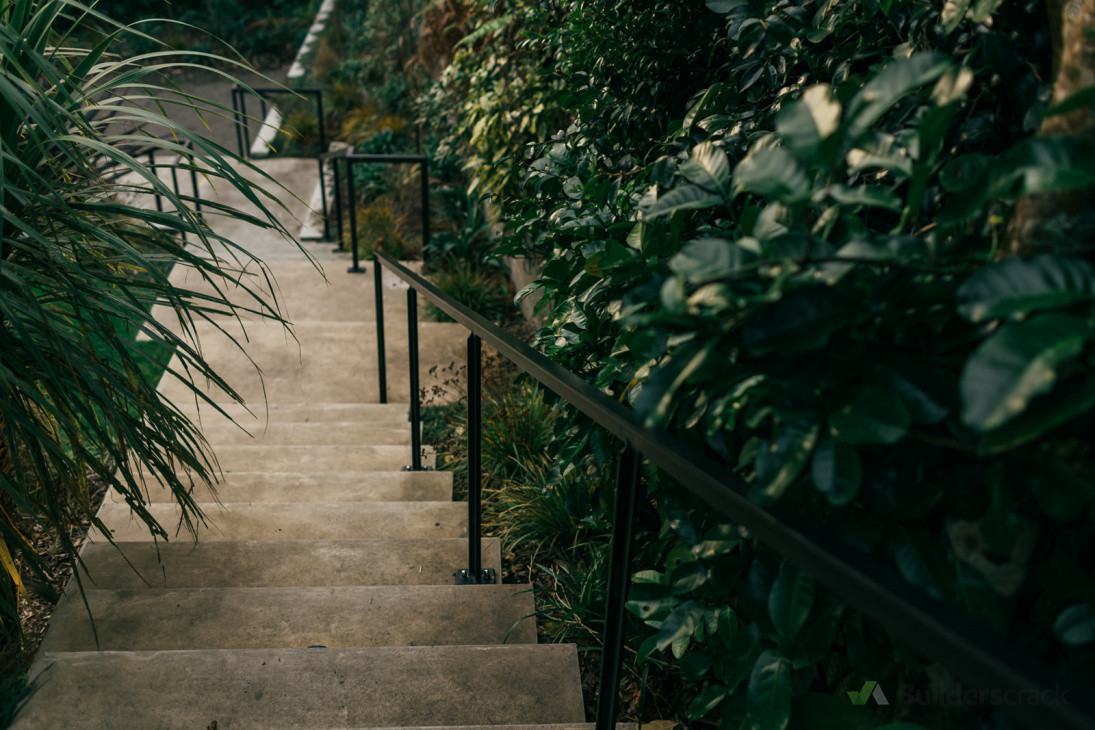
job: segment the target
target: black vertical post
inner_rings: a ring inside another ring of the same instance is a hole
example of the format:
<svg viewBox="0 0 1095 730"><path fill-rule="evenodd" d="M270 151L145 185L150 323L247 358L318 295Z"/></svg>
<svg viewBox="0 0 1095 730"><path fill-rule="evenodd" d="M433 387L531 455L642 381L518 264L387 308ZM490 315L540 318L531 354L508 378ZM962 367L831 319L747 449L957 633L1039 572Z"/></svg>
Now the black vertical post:
<svg viewBox="0 0 1095 730"><path fill-rule="evenodd" d="M354 182L352 161L347 160L346 171L348 194L348 214L350 222L351 239L352 267L348 270L352 273L364 273L359 264L358 242L356 214L356 194ZM378 308L378 322L382 322L382 311ZM381 296L378 284L377 289L377 298ZM379 282L379 269L376 274Z"/></svg>
<svg viewBox="0 0 1095 730"><path fill-rule="evenodd" d="M410 471L422 471L419 394L419 362L418 339L417 306L417 291L411 286L407 292L408 342L409 349L410 413L411 439L412 458L410 467Z"/></svg>
<svg viewBox="0 0 1095 730"><path fill-rule="evenodd" d="M344 232L343 225L342 189L339 158L329 158L334 176L334 201L338 236L337 247L333 252L341 252L345 250L343 239Z"/></svg>
<svg viewBox="0 0 1095 730"><path fill-rule="evenodd" d="M373 261L375 302L376 316L378 363L378 379L379 403L387 403L386 374L386 362L382 278L381 262L379 258L374 256Z"/></svg>
<svg viewBox="0 0 1095 730"><path fill-rule="evenodd" d="M233 116L235 123L235 132L240 158L245 157L242 127L243 121L239 100L240 94L238 87L232 89L231 94L232 102Z"/></svg>
<svg viewBox="0 0 1095 730"><path fill-rule="evenodd" d="M474 581L481 573L481 479L482 473L481 452L481 339L476 334L470 334L467 341L467 370L468 412L467 416L468 436L468 468L469 572Z"/></svg>
<svg viewBox="0 0 1095 730"><path fill-rule="evenodd" d="M177 173L177 164L173 164L169 169L173 187L174 192L177 198L181 195Z"/></svg>
<svg viewBox="0 0 1095 730"><path fill-rule="evenodd" d="M330 231L329 210L323 157L327 152L327 148L322 91L316 90L316 95L320 150L317 159L319 168L323 223L323 235L325 240L330 240Z"/></svg>
<svg viewBox="0 0 1095 730"><path fill-rule="evenodd" d="M201 213L202 210L200 198L198 192L198 176L195 168L196 164L193 152L193 145L192 141L187 141L187 149L191 151L187 158L192 189L194 200L195 211Z"/></svg>
<svg viewBox="0 0 1095 730"><path fill-rule="evenodd" d="M467 414L468 446L468 517L469 567L457 572L457 584L473 584L496 583L495 570L482 568L481 542L482 536L481 515L482 470L481 449L481 405L482 385L481 338L474 333L469 335L467 342L467 374L468 410Z"/></svg>
<svg viewBox="0 0 1095 730"><path fill-rule="evenodd" d="M242 130L243 134L244 147L241 153L241 157L247 158L250 153L251 144L250 135L250 121L247 116L246 105L246 94L241 91L240 96L240 107L243 124Z"/></svg>
<svg viewBox="0 0 1095 730"><path fill-rule="evenodd" d="M149 150L147 154L150 170L159 182L158 169L156 165L154 150ZM158 191L158 187L153 187L156 208L158 212L163 212L163 204L160 193Z"/></svg>
<svg viewBox="0 0 1095 730"><path fill-rule="evenodd" d="M421 223L422 227L422 245L423 259L426 260L430 239L429 186L429 174L428 161L424 156L420 168Z"/></svg>
<svg viewBox="0 0 1095 730"><path fill-rule="evenodd" d="M606 606L605 635L600 677L600 688L597 703L596 730L613 730L616 722L619 681L625 634L625 606L630 579L641 457L630 445L626 445L618 463L611 549L611 559Z"/></svg>

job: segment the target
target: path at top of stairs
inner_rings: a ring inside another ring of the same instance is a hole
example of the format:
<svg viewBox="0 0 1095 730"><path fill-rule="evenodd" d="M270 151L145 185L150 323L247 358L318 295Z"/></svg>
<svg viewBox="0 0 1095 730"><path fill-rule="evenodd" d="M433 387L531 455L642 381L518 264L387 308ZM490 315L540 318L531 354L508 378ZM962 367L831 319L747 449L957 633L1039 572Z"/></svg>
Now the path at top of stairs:
<svg viewBox="0 0 1095 730"><path fill-rule="evenodd" d="M345 274L347 260L326 244L308 244L328 281L300 251L268 234L232 222L221 231L264 260L275 285L258 278L293 320L292 333L248 315L240 323L224 316L197 326L205 359L245 398L245 405L232 403L205 382L197 386L215 402L209 405L169 377L159 391L198 421L224 472L220 485L195 487L194 497L206 517L195 537L179 525L179 509L158 482L144 482L148 510L172 537L156 541L118 494L109 494L99 513L105 530L93 530L81 551L84 596L70 582L31 671L38 687L14 722L14 728L218 728L538 727L575 730L585 719L575 646L537 644L531 585L455 586L454 573L467 565L467 506L453 501L451 473L403 471L410 459L405 315L398 283L385 279L390 405L378 402L372 276ZM427 323L421 327L423 386L442 383L462 359L466 334L458 325ZM306 200L316 179L314 160L272 160L259 164ZM483 540L484 565L501 571L499 543ZM204 190L221 202L246 206L240 195ZM194 272L177 267L171 279L189 284ZM302 212L299 200L287 198L288 214ZM247 302L247 294L236 287L232 301ZM449 371L429 379L430 367Z"/></svg>

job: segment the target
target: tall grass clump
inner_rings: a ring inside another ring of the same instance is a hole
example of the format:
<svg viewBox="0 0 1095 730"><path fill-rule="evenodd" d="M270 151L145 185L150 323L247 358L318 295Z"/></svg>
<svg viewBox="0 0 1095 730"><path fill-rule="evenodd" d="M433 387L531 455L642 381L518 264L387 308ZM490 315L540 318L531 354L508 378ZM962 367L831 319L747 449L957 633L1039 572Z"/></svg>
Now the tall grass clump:
<svg viewBox="0 0 1095 730"><path fill-rule="evenodd" d="M180 525L192 529L203 517L192 495L193 485L214 479L216 459L188 416L158 393L152 373L173 353L166 372L190 387L196 401L213 401L197 384L206 382L238 401L239 397L207 364L196 340L196 324L217 316L247 314L282 322L275 301L267 300L268 271L246 251L217 233L212 222L229 218L288 236L269 211L274 195L249 183L244 176L262 173L172 120L172 109L188 107L219 115L224 109L174 89L165 80L168 72L192 65L163 50L128 58L114 52L123 38L156 41L72 0L5 0L0 7L0 638L8 652L20 645L19 599L27 577L49 586L42 559L26 537L34 527L54 534L71 560L77 557L69 527L85 520L102 529L89 496L89 476L117 492L157 538L168 539L168 531L147 508L143 484L158 481L170 489L181 509ZM195 212L193 194L177 194L160 177L172 167L184 181L193 169L216 187L240 190L258 211L253 215L215 202L202 201L204 215ZM175 285L167 276L172 264L189 268L203 286L200 291ZM138 148L156 150L158 172L133 156ZM152 317L152 305L168 308L169 316ZM161 196L163 212L150 205L153 194ZM68 44L71 36L93 41ZM233 301L224 293L232 282Z"/></svg>

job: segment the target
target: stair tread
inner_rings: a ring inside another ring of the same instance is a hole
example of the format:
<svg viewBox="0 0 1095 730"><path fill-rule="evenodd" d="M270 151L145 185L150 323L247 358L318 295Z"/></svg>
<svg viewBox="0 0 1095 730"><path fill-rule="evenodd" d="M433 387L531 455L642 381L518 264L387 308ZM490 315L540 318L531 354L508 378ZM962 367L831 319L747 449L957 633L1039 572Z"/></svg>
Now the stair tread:
<svg viewBox="0 0 1095 730"><path fill-rule="evenodd" d="M30 672L35 677L48 666L40 685L16 719L12 728L64 727L68 730L109 727L206 727L214 721L222 728L358 726L362 727L583 722L585 718L574 645L507 645L495 646L397 647L42 653Z"/></svg>
<svg viewBox="0 0 1095 730"><path fill-rule="evenodd" d="M411 501L452 501L452 473L443 471L403 471L379 472L375 471L303 472L244 472L234 471L225 475L224 480L216 486L215 496L206 485L196 485L192 493L198 502L292 502ZM171 493L157 482L146 486L146 495L151 503L174 503ZM117 503L124 501L118 492L108 492L108 499Z"/></svg>
<svg viewBox="0 0 1095 730"><path fill-rule="evenodd" d="M120 551L108 543L87 543L80 552L85 566L80 572L88 587L106 589L156 587L160 588L277 586L404 585L453 585L456 571L467 566L468 550L466 539L398 539L314 540L257 540L153 543L146 541L117 543ZM496 537L481 540L484 567L500 571L500 545Z"/></svg>
<svg viewBox="0 0 1095 730"><path fill-rule="evenodd" d="M40 652L199 649L342 647L517 643L537 643L531 585L358 586L87 590L85 603L76 590L67 593L57 607Z"/></svg>
<svg viewBox="0 0 1095 730"><path fill-rule="evenodd" d="M197 528L198 541L293 539L322 539L391 538L462 537L466 531L467 508L465 504L449 501L417 502L294 502L198 503L206 517L206 524ZM153 540L145 524L133 516L128 505L104 501L98 515L107 529L111 530L116 541ZM170 529L178 523L179 508L173 503L150 504L146 510L162 525ZM89 540L96 542L107 540L98 527L89 531ZM193 538L182 529L173 539L192 542Z"/></svg>

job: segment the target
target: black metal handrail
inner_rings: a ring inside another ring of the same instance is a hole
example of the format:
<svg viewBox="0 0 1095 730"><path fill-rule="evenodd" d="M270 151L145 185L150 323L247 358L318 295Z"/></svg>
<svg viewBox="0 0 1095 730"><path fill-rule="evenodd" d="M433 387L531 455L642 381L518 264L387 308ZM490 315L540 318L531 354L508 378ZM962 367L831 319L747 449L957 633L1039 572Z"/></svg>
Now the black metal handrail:
<svg viewBox="0 0 1095 730"><path fill-rule="evenodd" d="M281 87L244 87L237 84L231 90L231 101L239 156L246 159L249 155L251 146L250 133L250 118L247 114L246 105L247 97L251 95L258 96L260 107L260 124L264 123L267 115L267 97L287 95L311 97L315 99L319 140L319 150L316 156L319 173L324 240L330 240L329 210L324 167L324 160L328 151L322 88L305 88L293 89Z"/></svg>
<svg viewBox="0 0 1095 730"><path fill-rule="evenodd" d="M531 376L626 444L618 468L608 600L597 722L597 730L608 730L615 725L619 670L623 647L624 605L631 569L631 552L640 460L646 457L694 495L714 507L817 580L853 608L871 618L927 656L942 663L965 680L982 686L1051 693L1065 684L1059 678L1012 647L1003 644L965 616L912 585L878 561L780 509L768 509L749 500L747 484L733 474L731 467L693 449L665 430L642 426L633 411L444 293L426 279L379 251L376 256L377 281L381 263L469 331L469 392L477 388L479 340L485 341ZM1068 703L1004 705L1015 718L1032 727L1077 730L1095 730L1095 713L1091 697L1075 691ZM479 509L469 507L469 573L475 566L472 542L478 543ZM469 396L469 454L478 452L479 433L473 433L472 400ZM479 474L473 472L469 455L469 491L479 491ZM381 305L377 309L378 322L384 318ZM419 398L417 391L411 393L412 404Z"/></svg>
<svg viewBox="0 0 1095 730"><path fill-rule="evenodd" d="M343 211L341 178L346 179L349 224L351 241L352 266L348 269L348 273L365 273L360 264L353 167L358 164L418 164L420 168L421 237L423 254L427 251L430 241L429 189L429 159L423 155L391 154L358 154L349 149L342 151L332 152L320 156L321 171L325 162L333 163L335 190L335 208L338 236L338 246L335 251L343 251ZM387 403L387 391L385 333L383 317L378 317L376 325L379 379L379 402ZM382 312L382 291L379 266L374 268L375 307ZM416 450L412 470L420 470L420 457ZM340 165L345 165L345 172L340 174ZM413 357L418 358L415 349Z"/></svg>
<svg viewBox="0 0 1095 730"><path fill-rule="evenodd" d="M158 177L158 171L159 166L156 160L157 155L166 152L164 148L151 144L143 146L133 145L119 148L132 158L146 158L148 163L148 169ZM188 156L173 152L171 156L181 159L188 157L190 162L188 169L192 192L191 201L194 205L195 212L200 214L202 210L201 200L198 194L198 180L196 168L194 164L194 144L192 140L188 140L181 146L189 152ZM180 199L186 199L182 194L179 182L177 165L169 165L173 192ZM113 160L103 157L105 164L96 168L104 172L115 167L121 171L114 176L124 175L129 172L129 168L119 168ZM163 213L164 209L161 192L154 187L152 192L157 212ZM164 138L163 142L173 142L173 140Z"/></svg>

